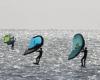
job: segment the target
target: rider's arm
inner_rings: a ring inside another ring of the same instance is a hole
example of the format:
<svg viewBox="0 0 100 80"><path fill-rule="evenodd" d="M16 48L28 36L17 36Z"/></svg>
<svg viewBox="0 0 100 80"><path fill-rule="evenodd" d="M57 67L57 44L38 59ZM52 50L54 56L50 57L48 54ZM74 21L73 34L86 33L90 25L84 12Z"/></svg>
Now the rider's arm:
<svg viewBox="0 0 100 80"><path fill-rule="evenodd" d="M38 52L40 52L40 50L35 51Z"/></svg>
<svg viewBox="0 0 100 80"><path fill-rule="evenodd" d="M84 52L84 48L83 50L80 51L83 52Z"/></svg>

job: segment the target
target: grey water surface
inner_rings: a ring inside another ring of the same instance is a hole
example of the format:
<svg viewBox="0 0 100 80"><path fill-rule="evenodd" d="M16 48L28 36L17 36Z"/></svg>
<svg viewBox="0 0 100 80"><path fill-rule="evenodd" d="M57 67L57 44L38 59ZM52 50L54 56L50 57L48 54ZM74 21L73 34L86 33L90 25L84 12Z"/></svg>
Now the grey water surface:
<svg viewBox="0 0 100 80"><path fill-rule="evenodd" d="M75 30L77 31L71 30L24 30L1 30L0 33L0 80L100 80L100 31L86 30ZM68 61L68 56L70 53L72 45L72 37L77 33L82 33L84 37L86 42L86 46L87 46L89 51L88 54L87 59L86 68L81 68L80 65L80 61L83 55L83 53L80 53L75 59L71 60ZM31 37L35 36L36 35L41 35L43 36L45 40L44 44L43 49L44 52L40 62L40 65L34 65L33 62L35 62L35 59L38 55L39 54L35 52L31 54L24 56L23 55L24 52L28 45L28 41L29 41ZM9 33L13 34L16 37L15 50L11 50L10 47L3 43L2 38L3 35L8 33Z"/></svg>

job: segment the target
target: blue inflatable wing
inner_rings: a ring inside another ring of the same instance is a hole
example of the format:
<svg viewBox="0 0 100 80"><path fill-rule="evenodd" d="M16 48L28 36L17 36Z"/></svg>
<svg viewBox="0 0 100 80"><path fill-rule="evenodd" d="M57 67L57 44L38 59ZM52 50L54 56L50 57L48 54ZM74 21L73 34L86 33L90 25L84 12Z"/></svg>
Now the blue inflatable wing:
<svg viewBox="0 0 100 80"><path fill-rule="evenodd" d="M32 38L29 44L28 48L31 49L29 48L34 48L35 46L43 44L42 43L42 38L39 36L35 37L34 39L34 37Z"/></svg>
<svg viewBox="0 0 100 80"><path fill-rule="evenodd" d="M25 51L24 55L26 55L36 51L43 46L44 40L42 36L39 35L34 37L30 40L28 47L28 50Z"/></svg>

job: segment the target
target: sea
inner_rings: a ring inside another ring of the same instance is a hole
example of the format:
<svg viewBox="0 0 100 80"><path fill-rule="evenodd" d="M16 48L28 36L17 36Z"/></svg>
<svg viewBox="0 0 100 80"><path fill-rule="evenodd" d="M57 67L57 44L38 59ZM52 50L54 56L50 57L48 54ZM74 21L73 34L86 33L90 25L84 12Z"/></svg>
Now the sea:
<svg viewBox="0 0 100 80"><path fill-rule="evenodd" d="M41 30L14 30L16 29L11 30L7 29L9 30L0 30L0 80L100 80L100 31L98 30L59 30L55 29ZM80 53L76 58L69 60L68 61L68 56L70 53L72 49L72 40L74 35L78 33L81 33L83 36L85 40L86 45L85 45L88 49L88 53L86 63L86 68L82 68L81 65L81 58L83 57L83 53ZM28 47L29 40L36 35L42 35L44 38L44 45L42 46L43 50L43 54L41 59L39 65L32 64L34 63L36 58L39 54L38 52L35 52L24 56L23 54ZM16 39L15 46L14 50L11 50L11 45L6 45L8 44L3 43L3 38L2 38L5 34L9 34L9 33L15 36Z"/></svg>

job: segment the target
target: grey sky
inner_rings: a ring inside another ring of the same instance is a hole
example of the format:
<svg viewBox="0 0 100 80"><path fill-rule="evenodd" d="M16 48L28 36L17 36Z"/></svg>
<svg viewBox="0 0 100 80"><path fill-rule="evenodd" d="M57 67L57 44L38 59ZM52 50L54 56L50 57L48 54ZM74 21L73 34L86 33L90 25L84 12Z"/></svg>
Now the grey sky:
<svg viewBox="0 0 100 80"><path fill-rule="evenodd" d="M70 29L87 29L85 28L92 29L100 29L100 0L0 0L0 28L15 28L23 29L27 28L32 29L47 29L54 28L65 29L63 28Z"/></svg>

